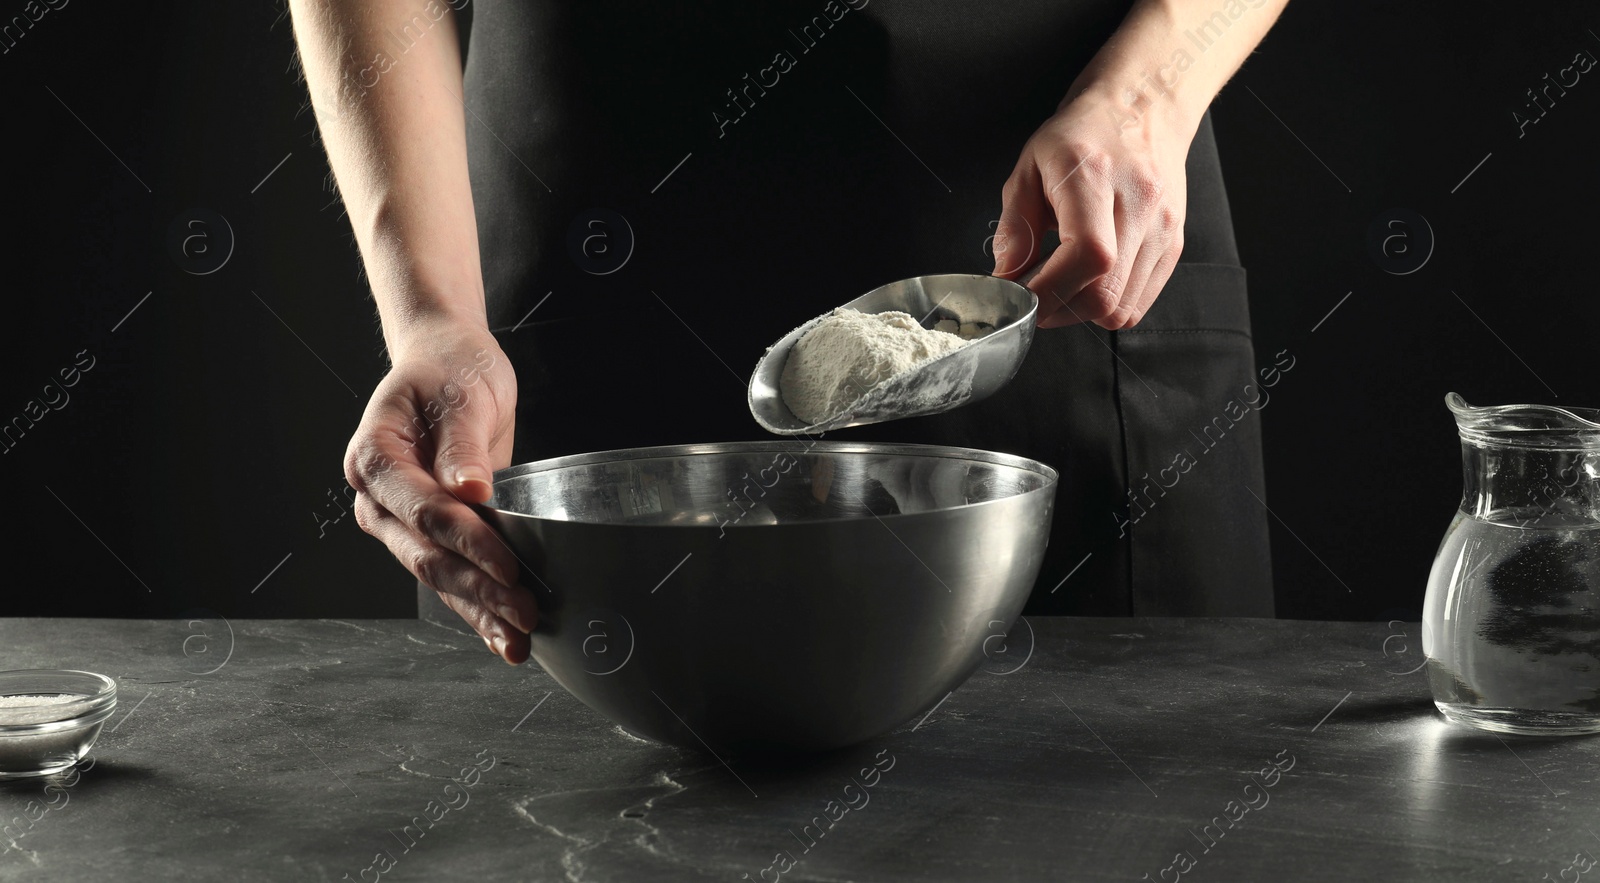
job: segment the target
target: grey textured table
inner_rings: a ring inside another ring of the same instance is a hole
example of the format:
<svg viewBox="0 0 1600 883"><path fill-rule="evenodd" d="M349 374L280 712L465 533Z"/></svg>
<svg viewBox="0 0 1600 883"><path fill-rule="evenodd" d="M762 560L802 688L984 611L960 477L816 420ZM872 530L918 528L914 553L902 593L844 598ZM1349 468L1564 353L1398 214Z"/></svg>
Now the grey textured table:
<svg viewBox="0 0 1600 883"><path fill-rule="evenodd" d="M1559 880L1580 853L1600 857L1600 741L1503 739L1442 723L1428 698L1414 626L1253 620L1027 620L979 674L924 716L869 744L783 766L733 760L637 741L569 697L533 664L512 668L488 655L479 639L427 621L222 621L0 620L5 667L77 667L116 677L122 697L85 770L47 796L41 781L1 786L0 880L778 880L805 881L982 880Z"/></svg>

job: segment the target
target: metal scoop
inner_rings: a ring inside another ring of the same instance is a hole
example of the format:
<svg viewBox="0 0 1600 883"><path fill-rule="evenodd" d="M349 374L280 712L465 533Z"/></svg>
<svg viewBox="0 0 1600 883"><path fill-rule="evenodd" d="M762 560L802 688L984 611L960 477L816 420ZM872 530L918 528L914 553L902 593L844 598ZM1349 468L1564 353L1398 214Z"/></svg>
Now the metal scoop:
<svg viewBox="0 0 1600 883"><path fill-rule="evenodd" d="M795 415L781 397L780 378L794 344L828 315L819 316L791 331L766 351L758 363L749 383L748 400L752 415L763 428L780 435L810 435L838 429L943 412L984 399L1013 379L1032 341L1038 300L1026 285L1044 264L1042 260L1017 282L980 274L946 274L915 277L883 285L843 305L868 314L897 309L919 319L923 327L932 329L942 320L995 329L962 347L922 363L871 388L841 412L820 423L808 423Z"/></svg>

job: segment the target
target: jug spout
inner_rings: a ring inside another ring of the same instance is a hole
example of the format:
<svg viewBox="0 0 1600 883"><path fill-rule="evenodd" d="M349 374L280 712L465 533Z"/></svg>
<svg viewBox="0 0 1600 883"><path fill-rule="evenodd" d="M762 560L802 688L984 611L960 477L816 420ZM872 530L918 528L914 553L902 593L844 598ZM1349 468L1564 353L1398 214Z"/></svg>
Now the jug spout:
<svg viewBox="0 0 1600 883"><path fill-rule="evenodd" d="M1600 410L1524 404L1483 407L1472 406L1454 392L1445 399L1456 420L1461 441L1463 473L1462 512L1488 522L1523 527L1554 527L1564 525L1600 526Z"/></svg>
<svg viewBox="0 0 1600 883"><path fill-rule="evenodd" d="M1533 404L1517 404L1482 407L1468 404L1461 395L1451 391L1445 400L1457 423L1462 441L1490 446L1526 447L1559 450L1600 450L1600 409L1570 408Z"/></svg>

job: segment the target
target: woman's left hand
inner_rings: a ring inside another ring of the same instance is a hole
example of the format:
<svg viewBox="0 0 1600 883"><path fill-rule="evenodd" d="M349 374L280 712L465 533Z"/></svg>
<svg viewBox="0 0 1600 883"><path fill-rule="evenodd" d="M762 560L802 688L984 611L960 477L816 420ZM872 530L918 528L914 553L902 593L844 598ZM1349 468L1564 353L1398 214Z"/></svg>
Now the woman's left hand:
<svg viewBox="0 0 1600 883"><path fill-rule="evenodd" d="M1046 329L1090 321L1110 331L1131 328L1148 312L1170 276L1182 250L1186 197L1186 159L1194 131L1163 106L1145 102L1135 109L1116 101L1111 90L1090 86L1063 103L1026 143L1017 164L1002 190L1003 210L994 240L995 275L1014 278L1032 266L1039 253L1041 233L1054 228L1062 242L1028 286L1039 295L1038 325Z"/></svg>

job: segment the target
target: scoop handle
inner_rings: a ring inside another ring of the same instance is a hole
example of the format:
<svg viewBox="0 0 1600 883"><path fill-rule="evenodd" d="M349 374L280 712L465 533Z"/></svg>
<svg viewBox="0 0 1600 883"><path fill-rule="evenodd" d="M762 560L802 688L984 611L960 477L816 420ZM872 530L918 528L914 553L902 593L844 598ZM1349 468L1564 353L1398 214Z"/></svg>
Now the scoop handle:
<svg viewBox="0 0 1600 883"><path fill-rule="evenodd" d="M1039 256L1037 260L1031 268L1021 276L1014 280L1017 284L1027 287L1044 267L1059 244L1058 240L1054 243L1048 242L1044 243Z"/></svg>

